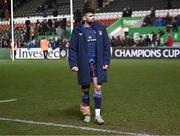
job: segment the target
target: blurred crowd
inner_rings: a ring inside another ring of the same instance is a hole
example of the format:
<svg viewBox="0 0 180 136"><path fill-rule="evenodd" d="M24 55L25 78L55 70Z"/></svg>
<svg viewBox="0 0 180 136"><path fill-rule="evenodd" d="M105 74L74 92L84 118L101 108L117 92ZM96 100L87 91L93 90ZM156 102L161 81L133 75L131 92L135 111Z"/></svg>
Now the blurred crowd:
<svg viewBox="0 0 180 136"><path fill-rule="evenodd" d="M52 13L52 14L57 16L56 0L43 0L42 3L42 5L37 8L37 12L43 13L41 14L45 17L47 17L47 10L51 8L54 9ZM11 8L11 0L0 0L0 21L3 20L9 20L10 16ZM18 8L20 8L29 1L25 0L13 0L13 6L15 12Z"/></svg>
<svg viewBox="0 0 180 136"><path fill-rule="evenodd" d="M62 42L66 41L67 37L66 26L66 19L61 19L63 20L57 19L47 19L49 20L38 21L38 19L36 23L31 23L30 20L26 20L25 25L23 28L15 28L14 32L15 36L15 42L16 42L18 47L39 47L39 42L41 41L37 38L40 37L44 36L48 37L53 35L54 37L50 39L47 39L54 43L54 45L60 46L61 44L65 44ZM9 30L4 32L0 32L0 47L10 47L11 34L11 30L9 28Z"/></svg>
<svg viewBox="0 0 180 136"><path fill-rule="evenodd" d="M155 26L159 27L166 26L166 28L167 32L171 32L172 31L177 32L178 30L178 26L180 26L180 14L176 16L171 16L168 12L167 15L164 17L157 17L156 19L155 11L153 7L151 10L151 13L149 15L145 16L143 22L142 27L151 26Z"/></svg>
<svg viewBox="0 0 180 136"><path fill-rule="evenodd" d="M10 13L11 9L10 5L11 7L11 0L0 0L0 21L3 20L8 20L10 17ZM13 0L13 7L15 11L17 8L23 7L22 6L28 1L26 0Z"/></svg>
<svg viewBox="0 0 180 136"><path fill-rule="evenodd" d="M53 48L62 45L68 45L67 35L66 30L67 22L65 18L61 20L59 19L49 19L41 21L37 20L36 24L31 22L28 18L25 22L25 26L22 28L15 28L15 40L19 48L20 47L39 47L39 42L41 41L37 38L40 36L56 35L57 37L52 38L47 40L51 43L52 43ZM138 39L133 39L135 38L129 35L113 37L111 39L111 43L113 47L117 46L126 47L137 47L150 46L152 47L161 46L162 42L161 41L161 36L165 34L166 33L161 31L158 33L153 33L150 35L140 35ZM170 33L173 31L176 32L178 31L178 26L180 26L180 15L173 17L168 13L165 17L156 17L155 13L156 13L154 8L152 7L149 15L145 16L142 25L142 27L153 26L161 27L162 26L166 26L166 30L169 34L169 35L166 42L164 43L168 46L172 46L173 42L172 37ZM53 9L52 15L55 17L58 15L57 2L57 0L43 0L43 4L36 8L38 12L41 12L43 17L47 17L47 10L49 9ZM10 0L0 0L0 20L2 20L2 18L8 18L9 16L10 4ZM9 29L8 31L0 32L0 47L10 47L11 34L11 30ZM76 25L81 21L81 11L77 9L74 13L75 26ZM129 5L128 7L124 8L122 16L125 17L131 17L132 15L132 10ZM27 2L27 0L14 0L14 7L15 9L21 6ZM97 9L103 8L103 3L108 1L110 0L97 0L96 4ZM89 0L85 0L85 5L83 6L90 6Z"/></svg>
<svg viewBox="0 0 180 136"><path fill-rule="evenodd" d="M171 34L169 34L167 40L163 43L162 44L161 37L165 32L161 31L157 32L159 33L155 33L153 32L152 34L146 35L141 35L136 39L135 39L131 36L130 35L120 36L114 37L113 35L112 38L110 39L111 41L111 46L114 47L156 47L165 46L172 47L173 43L173 40Z"/></svg>

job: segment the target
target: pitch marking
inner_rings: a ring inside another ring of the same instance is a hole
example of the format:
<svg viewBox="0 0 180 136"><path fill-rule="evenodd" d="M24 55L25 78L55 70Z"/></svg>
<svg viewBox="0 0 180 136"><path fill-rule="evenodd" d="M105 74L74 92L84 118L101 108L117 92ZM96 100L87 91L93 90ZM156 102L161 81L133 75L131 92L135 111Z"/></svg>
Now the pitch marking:
<svg viewBox="0 0 180 136"><path fill-rule="evenodd" d="M0 100L0 103L6 103L16 101L18 99L11 99L7 100Z"/></svg>
<svg viewBox="0 0 180 136"><path fill-rule="evenodd" d="M147 134L141 134L135 133L125 132L113 130L104 129L100 129L88 127L77 126L73 125L68 125L55 123L49 122L42 122L26 120L16 119L4 118L0 118L1 121L4 121L15 122L29 124L39 125L52 126L67 128L71 128L76 129L85 130L98 132L102 132L114 134L126 135L147 136L151 136Z"/></svg>

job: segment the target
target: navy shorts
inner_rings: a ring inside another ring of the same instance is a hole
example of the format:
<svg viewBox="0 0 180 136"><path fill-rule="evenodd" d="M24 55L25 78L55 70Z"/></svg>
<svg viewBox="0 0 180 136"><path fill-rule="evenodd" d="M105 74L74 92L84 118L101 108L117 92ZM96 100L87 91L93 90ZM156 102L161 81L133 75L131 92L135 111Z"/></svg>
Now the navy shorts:
<svg viewBox="0 0 180 136"><path fill-rule="evenodd" d="M90 70L90 74L91 78L96 77L97 77L97 75L96 64L94 62L90 62L89 65Z"/></svg>
<svg viewBox="0 0 180 136"><path fill-rule="evenodd" d="M91 80L91 82L93 77L97 77L97 74L96 63L92 62L89 62L90 74ZM90 87L90 85L82 85L81 88L84 89L89 89ZM98 85L101 85L101 83L98 83Z"/></svg>

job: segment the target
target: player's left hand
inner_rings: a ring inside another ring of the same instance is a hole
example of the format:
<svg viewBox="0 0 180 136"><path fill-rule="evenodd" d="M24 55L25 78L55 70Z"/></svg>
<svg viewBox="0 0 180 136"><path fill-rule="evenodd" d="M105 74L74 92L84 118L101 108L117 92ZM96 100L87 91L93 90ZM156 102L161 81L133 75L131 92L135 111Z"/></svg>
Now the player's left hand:
<svg viewBox="0 0 180 136"><path fill-rule="evenodd" d="M106 65L103 65L103 69L106 70L108 70L106 69L110 66Z"/></svg>

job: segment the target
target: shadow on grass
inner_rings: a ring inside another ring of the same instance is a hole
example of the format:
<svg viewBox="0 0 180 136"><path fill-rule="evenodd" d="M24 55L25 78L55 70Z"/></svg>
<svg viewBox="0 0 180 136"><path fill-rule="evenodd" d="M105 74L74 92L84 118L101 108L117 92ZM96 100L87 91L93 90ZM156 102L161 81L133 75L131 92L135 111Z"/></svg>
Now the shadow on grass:
<svg viewBox="0 0 180 136"><path fill-rule="evenodd" d="M81 118L81 114L79 109L80 109L79 105L74 106L70 107L69 107L65 109L64 108L61 112L61 116L62 115L70 119L79 118Z"/></svg>
<svg viewBox="0 0 180 136"><path fill-rule="evenodd" d="M72 106L67 108L52 110L49 110L47 113L48 118L60 119L60 118L64 120L77 120L81 119L82 116L79 109L79 105L74 105L76 106Z"/></svg>

